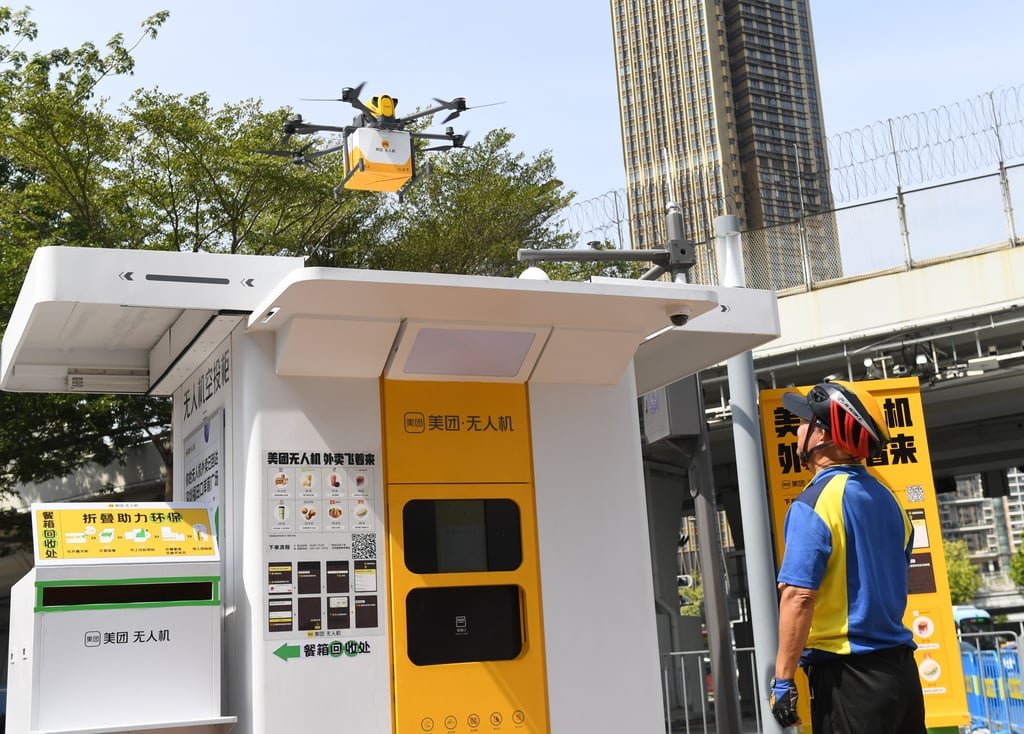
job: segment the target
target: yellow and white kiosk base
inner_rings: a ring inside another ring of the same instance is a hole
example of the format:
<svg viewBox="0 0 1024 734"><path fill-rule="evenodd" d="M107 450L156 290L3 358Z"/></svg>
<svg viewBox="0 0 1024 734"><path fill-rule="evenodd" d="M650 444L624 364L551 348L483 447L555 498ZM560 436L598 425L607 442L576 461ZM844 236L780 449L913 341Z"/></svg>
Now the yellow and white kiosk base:
<svg viewBox="0 0 1024 734"><path fill-rule="evenodd" d="M636 397L773 338L779 330L773 293L653 282L566 283L473 277L304 268L295 259L52 248L39 251L4 339L1 385L16 390L119 389L174 396L175 498L210 503L218 512L223 564L225 714L238 716L237 732L256 733L359 731L364 734L650 732L663 730L660 674ZM685 327L671 328L668 316L683 308L693 314Z"/></svg>

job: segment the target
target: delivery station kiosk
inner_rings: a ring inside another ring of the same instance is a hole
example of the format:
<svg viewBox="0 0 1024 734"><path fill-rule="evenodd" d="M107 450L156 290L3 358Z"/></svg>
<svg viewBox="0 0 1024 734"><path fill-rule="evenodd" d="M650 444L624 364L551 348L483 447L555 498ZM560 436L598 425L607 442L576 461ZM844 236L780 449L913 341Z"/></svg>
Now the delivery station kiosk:
<svg viewBox="0 0 1024 734"><path fill-rule="evenodd" d="M622 279L577 283L302 267L300 259L46 247L37 251L3 342L1 386L8 390L146 393L173 396L174 501L210 508L211 535L219 541L218 598L222 635L218 658L221 684L203 678L220 716L238 718L233 730L247 734L354 731L364 734L663 731L663 710L636 397L767 341L779 333L774 293ZM39 696L45 680L11 677L11 696ZM14 733L86 728L21 719ZM21 593L12 600L12 617L32 614L32 599ZM54 696L68 695L78 680L67 678ZM687 324L672 328L670 316L687 314Z"/></svg>

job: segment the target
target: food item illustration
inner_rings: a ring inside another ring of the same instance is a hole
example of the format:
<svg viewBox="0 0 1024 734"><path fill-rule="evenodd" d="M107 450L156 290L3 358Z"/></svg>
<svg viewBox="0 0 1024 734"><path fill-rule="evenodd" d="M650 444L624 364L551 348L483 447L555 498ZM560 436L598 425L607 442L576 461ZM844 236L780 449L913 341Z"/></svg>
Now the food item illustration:
<svg viewBox="0 0 1024 734"><path fill-rule="evenodd" d="M274 485L278 487L282 487L287 486L288 482L288 477L285 473L281 472L275 476L274 481Z"/></svg>
<svg viewBox="0 0 1024 734"><path fill-rule="evenodd" d="M311 488L313 485L313 476L311 472L307 472L303 475L302 488Z"/></svg>
<svg viewBox="0 0 1024 734"><path fill-rule="evenodd" d="M337 519L342 517L343 513L342 508L335 506L331 506L328 510L328 515L332 518Z"/></svg>
<svg viewBox="0 0 1024 734"><path fill-rule="evenodd" d="M309 521L313 519L317 514L316 508L306 505L301 508L300 512L303 516L305 520Z"/></svg>
<svg viewBox="0 0 1024 734"><path fill-rule="evenodd" d="M919 616L914 621L913 626L913 630L916 635L921 638L929 638L934 632L934 623L928 616Z"/></svg>
<svg viewBox="0 0 1024 734"><path fill-rule="evenodd" d="M287 519L288 515L288 509L285 505L281 504L276 507L276 513L278 521L283 521Z"/></svg>
<svg viewBox="0 0 1024 734"><path fill-rule="evenodd" d="M355 482L357 487L363 487L366 481L365 475L361 474L357 474L355 478Z"/></svg>
<svg viewBox="0 0 1024 734"><path fill-rule="evenodd" d="M925 681L932 682L938 679L941 674L941 667L938 662L928 655L926 655L918 667L920 675Z"/></svg>
<svg viewBox="0 0 1024 734"><path fill-rule="evenodd" d="M358 517L363 518L368 514L368 509L365 505L357 507L354 514Z"/></svg>
<svg viewBox="0 0 1024 734"><path fill-rule="evenodd" d="M332 472L329 476L329 483L332 488L337 488L341 486L340 481L336 472Z"/></svg>

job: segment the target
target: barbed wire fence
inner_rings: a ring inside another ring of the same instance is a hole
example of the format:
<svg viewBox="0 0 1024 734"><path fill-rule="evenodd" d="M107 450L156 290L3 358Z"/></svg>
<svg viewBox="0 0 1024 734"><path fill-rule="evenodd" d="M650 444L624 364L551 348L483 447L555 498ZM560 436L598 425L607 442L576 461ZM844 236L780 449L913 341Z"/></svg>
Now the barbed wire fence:
<svg viewBox="0 0 1024 734"><path fill-rule="evenodd" d="M1010 244L1016 243L1009 183L1011 163L1024 160L1024 85L997 89L925 111L882 120L863 127L834 134L826 138L829 170L804 174L829 177L834 209L830 212L807 213L811 217L829 213L835 220L849 219L844 212L867 205L893 202L900 211L905 266L913 264L906 229L904 196L934 186L964 184L974 180L999 177L1002 205L1008 224ZM609 242L618 247L629 247L629 210L625 188L619 188L569 206L551 222L558 231L575 233L580 244L594 241ZM804 222L760 230L752 236L766 240L792 239L781 229L808 224ZM800 284L792 273L780 283L775 279L757 286L779 288ZM708 202L692 201L682 202L689 207L704 207ZM773 192L760 192L765 199ZM825 269L834 276L834 266ZM715 201L713 209L723 202Z"/></svg>

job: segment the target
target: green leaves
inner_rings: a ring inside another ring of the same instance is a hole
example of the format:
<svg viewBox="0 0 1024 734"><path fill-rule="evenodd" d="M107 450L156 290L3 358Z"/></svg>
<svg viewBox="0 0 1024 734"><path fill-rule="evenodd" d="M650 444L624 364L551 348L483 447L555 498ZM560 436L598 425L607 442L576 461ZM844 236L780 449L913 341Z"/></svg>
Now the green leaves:
<svg viewBox="0 0 1024 734"><path fill-rule="evenodd" d="M971 563L966 542L961 540L955 541L944 540L943 544L950 590L951 602L955 604L966 604L972 601L981 584L980 574L975 566Z"/></svg>
<svg viewBox="0 0 1024 734"><path fill-rule="evenodd" d="M1009 576L1014 585L1019 588L1024 588L1024 535L1018 542L1016 550L1010 560Z"/></svg>
<svg viewBox="0 0 1024 734"><path fill-rule="evenodd" d="M341 152L315 158L310 166L297 166L288 158L258 152L282 147L282 127L291 109L265 110L259 100L244 100L215 108L205 94L189 96L140 88L121 109L109 112L95 95L106 76L132 74L135 49L142 41L155 39L169 14L162 10L141 22L142 33L130 48L120 33L101 46L90 43L29 54L20 47L37 36L28 12L0 7L0 328L7 323L33 253L38 246L55 245L305 256L307 265L507 276L521 272L515 251L529 241L544 248L569 246L572 236L558 231L550 221L572 200L573 192L564 190L549 152L532 157L513 150L514 134L502 129L470 137L465 148L443 153L417 153L416 164L420 176L401 203L392 195L342 190L336 199L333 190L345 175ZM107 396L0 394L0 494L22 484L62 476L90 462L106 463L123 457L126 447L150 440L164 456L170 474L170 406L167 400ZM336 136L294 137L283 145L321 150L341 142ZM582 277L608 268L574 264L549 268L563 277Z"/></svg>
<svg viewBox="0 0 1024 734"><path fill-rule="evenodd" d="M692 585L688 587L680 587L678 590L681 616L703 616L703 603L704 593L700 575L694 572L692 575L693 581Z"/></svg>

